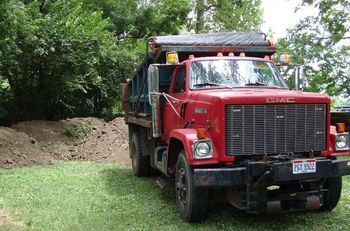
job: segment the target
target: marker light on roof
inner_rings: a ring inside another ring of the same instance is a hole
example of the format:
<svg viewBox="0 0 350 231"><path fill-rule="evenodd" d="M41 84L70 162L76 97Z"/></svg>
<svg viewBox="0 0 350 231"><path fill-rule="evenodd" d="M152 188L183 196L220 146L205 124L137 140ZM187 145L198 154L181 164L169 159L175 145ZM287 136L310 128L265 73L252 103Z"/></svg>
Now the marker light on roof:
<svg viewBox="0 0 350 231"><path fill-rule="evenodd" d="M222 57L223 55L223 53L222 52L218 52L217 55L218 57Z"/></svg>
<svg viewBox="0 0 350 231"><path fill-rule="evenodd" d="M179 60L178 55L176 51L169 51L171 52L167 52L166 55L166 63L169 64L175 64L179 63Z"/></svg>
<svg viewBox="0 0 350 231"><path fill-rule="evenodd" d="M234 55L234 53L233 52L229 52L228 56L231 57L235 56Z"/></svg>
<svg viewBox="0 0 350 231"><path fill-rule="evenodd" d="M282 54L279 56L279 60L277 60L281 63L289 63L291 60L291 55L289 54Z"/></svg>
<svg viewBox="0 0 350 231"><path fill-rule="evenodd" d="M242 52L238 55L241 57L245 57L245 53Z"/></svg>

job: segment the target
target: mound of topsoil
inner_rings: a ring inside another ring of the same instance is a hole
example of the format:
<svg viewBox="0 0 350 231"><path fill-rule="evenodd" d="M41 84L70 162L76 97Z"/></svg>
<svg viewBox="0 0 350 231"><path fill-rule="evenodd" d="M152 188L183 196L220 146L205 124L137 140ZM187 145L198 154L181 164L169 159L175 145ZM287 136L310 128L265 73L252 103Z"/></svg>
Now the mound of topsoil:
<svg viewBox="0 0 350 231"><path fill-rule="evenodd" d="M128 137L127 128L123 118L117 118L109 122L100 119L89 117L91 118L76 118L58 121L32 121L20 122L10 127L0 127L0 167L8 168L50 163L56 160L80 160L102 162L116 162L126 164L130 164L128 153Z"/></svg>
<svg viewBox="0 0 350 231"><path fill-rule="evenodd" d="M18 132L10 128L4 127L0 127L0 167L16 167L34 165L32 164L48 163L53 160L51 154L46 152L40 148L40 146L36 140L23 132Z"/></svg>

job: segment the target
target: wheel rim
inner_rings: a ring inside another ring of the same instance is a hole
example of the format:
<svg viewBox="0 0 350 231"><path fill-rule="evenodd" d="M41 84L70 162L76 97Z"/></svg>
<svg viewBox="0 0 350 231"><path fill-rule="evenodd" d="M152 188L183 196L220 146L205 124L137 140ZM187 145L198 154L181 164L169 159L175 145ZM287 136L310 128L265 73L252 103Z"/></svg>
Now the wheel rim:
<svg viewBox="0 0 350 231"><path fill-rule="evenodd" d="M187 193L186 178L185 170L184 168L180 168L177 173L178 175L176 185L176 190L178 199L181 205L184 206L186 205L186 197Z"/></svg>
<svg viewBox="0 0 350 231"><path fill-rule="evenodd" d="M136 149L135 144L132 144L131 148L131 152L132 166L133 170L137 169L136 168Z"/></svg>

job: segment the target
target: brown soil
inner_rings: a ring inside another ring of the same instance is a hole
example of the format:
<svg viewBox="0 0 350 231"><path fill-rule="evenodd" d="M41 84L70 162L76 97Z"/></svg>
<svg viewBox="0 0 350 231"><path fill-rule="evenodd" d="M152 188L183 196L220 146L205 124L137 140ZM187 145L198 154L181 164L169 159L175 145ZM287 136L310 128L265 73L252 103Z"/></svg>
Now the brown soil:
<svg viewBox="0 0 350 231"><path fill-rule="evenodd" d="M115 162L130 165L128 150L128 137L127 128L123 118L117 118L109 122L106 122L100 119L89 117L91 118L76 118L58 121L32 121L20 122L10 127L0 127L0 167L8 168L34 165L39 164L51 163L57 160L80 160L102 162L108 163ZM64 134L67 128L72 128L80 134L80 138L73 139Z"/></svg>
<svg viewBox="0 0 350 231"><path fill-rule="evenodd" d="M16 230L23 230L24 226L22 223L13 221L11 217L9 215L5 210L0 209L0 230L4 229L5 230L9 229L9 227L14 228Z"/></svg>
<svg viewBox="0 0 350 231"><path fill-rule="evenodd" d="M2 222L6 220L8 215L2 210L0 208L0 224L1 226Z"/></svg>

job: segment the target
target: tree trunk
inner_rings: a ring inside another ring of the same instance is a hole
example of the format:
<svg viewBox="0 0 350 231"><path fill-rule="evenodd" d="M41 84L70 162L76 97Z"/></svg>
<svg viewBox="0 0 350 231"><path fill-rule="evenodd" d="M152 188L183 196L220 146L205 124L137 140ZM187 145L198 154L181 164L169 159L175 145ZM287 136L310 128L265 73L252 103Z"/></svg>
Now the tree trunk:
<svg viewBox="0 0 350 231"><path fill-rule="evenodd" d="M204 8L205 10L205 4L204 0L196 0L196 2L195 11L196 15L195 32L198 33L203 32L205 20L204 13L205 13Z"/></svg>

